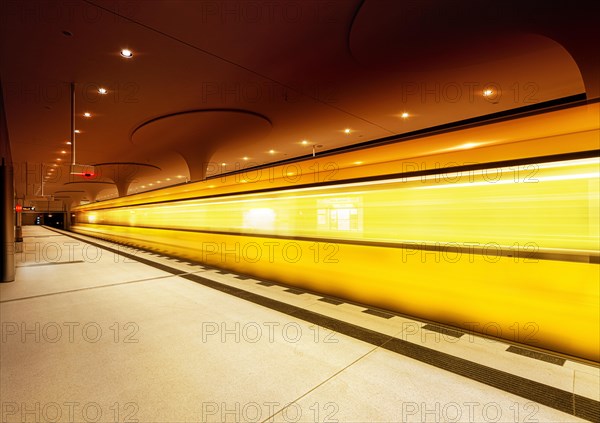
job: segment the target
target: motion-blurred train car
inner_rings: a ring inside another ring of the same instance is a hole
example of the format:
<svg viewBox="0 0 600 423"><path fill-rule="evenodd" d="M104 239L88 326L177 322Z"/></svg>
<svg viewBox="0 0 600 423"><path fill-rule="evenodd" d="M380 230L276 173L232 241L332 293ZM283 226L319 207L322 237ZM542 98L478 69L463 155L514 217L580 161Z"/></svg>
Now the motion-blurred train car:
<svg viewBox="0 0 600 423"><path fill-rule="evenodd" d="M364 148L265 167L249 169L196 182L76 207L73 231L192 260L436 322L588 360L599 361L600 336L599 197L600 104L594 103L423 136L404 138Z"/></svg>

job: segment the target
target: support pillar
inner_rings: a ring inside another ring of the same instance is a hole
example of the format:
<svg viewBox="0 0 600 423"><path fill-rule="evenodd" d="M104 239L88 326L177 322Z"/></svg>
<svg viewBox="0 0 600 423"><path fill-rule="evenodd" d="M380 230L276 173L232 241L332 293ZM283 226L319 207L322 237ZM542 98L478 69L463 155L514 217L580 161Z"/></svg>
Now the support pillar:
<svg viewBox="0 0 600 423"><path fill-rule="evenodd" d="M15 205L14 173L8 136L8 131L3 100L3 95L0 81L0 153L1 158L0 167L0 220L1 224L0 233L0 282L9 282L14 281L15 275L15 263L14 259L15 247Z"/></svg>

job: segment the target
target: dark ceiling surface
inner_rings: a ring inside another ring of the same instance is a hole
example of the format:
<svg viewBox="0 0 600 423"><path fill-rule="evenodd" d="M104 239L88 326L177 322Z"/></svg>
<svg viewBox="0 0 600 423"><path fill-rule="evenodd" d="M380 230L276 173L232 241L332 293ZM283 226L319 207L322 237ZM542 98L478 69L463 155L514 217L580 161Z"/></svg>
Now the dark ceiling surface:
<svg viewBox="0 0 600 423"><path fill-rule="evenodd" d="M251 165L269 163L359 143L579 95L591 99L600 98L599 1L574 2L347 0L320 1L84 0L46 1L2 0L0 72L13 159L18 169L27 168L33 175L24 180L17 171L18 196L40 196L39 179L45 178L45 194L69 189L69 182L82 182L82 177L70 174L71 101L70 84L75 84L76 163L85 166L103 163L137 163L138 172L120 188L131 193L204 177L208 174L229 171ZM100 199L118 195L114 183L94 186ZM120 56L124 47L134 52L130 59ZM95 181L116 181L107 174Z"/></svg>

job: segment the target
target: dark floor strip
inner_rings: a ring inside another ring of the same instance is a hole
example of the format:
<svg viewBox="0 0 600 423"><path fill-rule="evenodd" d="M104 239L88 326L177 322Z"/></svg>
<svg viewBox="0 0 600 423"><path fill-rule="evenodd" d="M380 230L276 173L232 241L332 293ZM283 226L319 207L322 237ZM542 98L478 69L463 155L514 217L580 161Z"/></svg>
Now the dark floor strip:
<svg viewBox="0 0 600 423"><path fill-rule="evenodd" d="M413 344L399 339L394 338L382 346L384 348L468 378L556 409L591 421L597 421L600 406L600 402L550 386L483 365L427 348L417 344ZM578 408L573 407L575 403L579 404Z"/></svg>
<svg viewBox="0 0 600 423"><path fill-rule="evenodd" d="M422 329L426 329L430 331L436 332L441 334L450 336L455 338L459 338L463 336L465 334L459 331L448 329L447 328L429 324L425 324L427 325L422 326Z"/></svg>
<svg viewBox="0 0 600 423"><path fill-rule="evenodd" d="M35 267L53 265L71 264L78 263L84 263L84 261L82 260L77 260L75 261L52 262L46 262L42 263L26 264L16 265L17 268L30 267Z"/></svg>
<svg viewBox="0 0 600 423"><path fill-rule="evenodd" d="M295 288L287 288L283 290L285 291L296 295L300 295L305 293L306 292Z"/></svg>
<svg viewBox="0 0 600 423"><path fill-rule="evenodd" d="M339 305L345 303L342 301L340 301L332 298L323 297L318 299L318 301L319 301L335 305Z"/></svg>
<svg viewBox="0 0 600 423"><path fill-rule="evenodd" d="M563 366L566 360L562 358L555 356L515 346L510 346L506 351L524 356L557 365Z"/></svg>
<svg viewBox="0 0 600 423"><path fill-rule="evenodd" d="M248 280L252 279L251 277L235 274L234 273L234 277L239 280Z"/></svg>
<svg viewBox="0 0 600 423"><path fill-rule="evenodd" d="M259 285L265 286L269 287L277 285L276 284L271 282L265 281L261 281L256 283Z"/></svg>
<svg viewBox="0 0 600 423"><path fill-rule="evenodd" d="M186 279L216 290L289 315L388 350L416 360L451 372L553 408L566 413L591 421L599 421L600 413L600 402L582 396L467 360L411 342L396 338L295 306L205 278L195 274L182 274L179 270L160 264L83 239L69 233L68 236L152 266L172 273Z"/></svg>
<svg viewBox="0 0 600 423"><path fill-rule="evenodd" d="M392 314L373 309L367 308L366 310L362 311L363 313L368 314L379 317L387 319L394 317L394 315Z"/></svg>

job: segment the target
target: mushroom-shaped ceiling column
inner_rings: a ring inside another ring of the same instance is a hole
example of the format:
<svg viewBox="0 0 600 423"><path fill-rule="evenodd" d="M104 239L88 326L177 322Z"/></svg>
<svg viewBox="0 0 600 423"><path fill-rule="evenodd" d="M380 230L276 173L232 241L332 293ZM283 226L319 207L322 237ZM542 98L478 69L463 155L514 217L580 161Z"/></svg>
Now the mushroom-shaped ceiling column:
<svg viewBox="0 0 600 423"><path fill-rule="evenodd" d="M78 205L85 196L85 191L81 190L58 190L60 191L55 191L53 195L55 199L59 199L63 200L69 210L74 205Z"/></svg>
<svg viewBox="0 0 600 423"><path fill-rule="evenodd" d="M90 202L95 202L98 195L102 190L113 187L114 183L113 182L93 181L77 181L73 182L68 182L63 185L69 185L73 188L78 188L82 189L85 193L87 198Z"/></svg>
<svg viewBox="0 0 600 423"><path fill-rule="evenodd" d="M189 168L191 180L203 180L206 175L206 170L214 153L219 149L244 145L250 145L254 142L264 138L270 133L272 125L269 119L255 112L235 109L207 109L186 111L155 118L141 125L133 131L131 138L132 143L137 146L161 148L167 143L184 158Z"/></svg>
<svg viewBox="0 0 600 423"><path fill-rule="evenodd" d="M109 163L104 163L94 164L97 175L113 182L116 186L120 197L127 195L129 185L137 178L145 176L150 173L157 170L162 170L158 167L150 164L129 162L111 162Z"/></svg>

